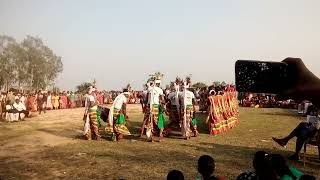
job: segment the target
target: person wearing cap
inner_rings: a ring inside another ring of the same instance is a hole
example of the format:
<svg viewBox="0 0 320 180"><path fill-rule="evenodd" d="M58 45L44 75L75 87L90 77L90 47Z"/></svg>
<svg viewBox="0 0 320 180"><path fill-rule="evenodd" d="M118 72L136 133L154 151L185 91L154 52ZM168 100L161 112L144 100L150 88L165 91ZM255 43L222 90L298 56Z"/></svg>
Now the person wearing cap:
<svg viewBox="0 0 320 180"><path fill-rule="evenodd" d="M193 92L189 90L190 88L190 84L187 82L185 82L184 85L183 90L180 94L180 101L182 106L181 111L182 122L181 129L182 134L185 139L189 139L191 136L192 131L195 138L199 134L197 130L197 121L194 116L195 108L195 96Z"/></svg>
<svg viewBox="0 0 320 180"><path fill-rule="evenodd" d="M123 138L124 135L131 135L131 134L126 125L126 119L128 119L128 117L126 111L126 105L128 101L129 95L130 97L130 92L128 92L128 89L124 89L123 92L118 95L115 99L110 109L108 117L108 126L106 127L106 131L112 134L112 141L118 141Z"/></svg>
<svg viewBox="0 0 320 180"><path fill-rule="evenodd" d="M147 140L148 142L152 142L153 140L153 136L159 135L160 141L163 139L163 132L165 124L164 120L165 121L163 113L164 113L163 107L164 101L164 95L163 91L160 87L161 81L160 79L157 79L154 86L149 88L148 103L148 105L150 108L149 112L146 113L146 116L149 117L148 120L145 125L146 129Z"/></svg>
<svg viewBox="0 0 320 180"><path fill-rule="evenodd" d="M28 116L29 112L26 109L25 105L21 102L19 97L17 95L15 98L15 103L13 105L14 111L15 109L14 118L15 116L14 120L18 121L20 118L20 120L24 120L25 117Z"/></svg>
<svg viewBox="0 0 320 180"><path fill-rule="evenodd" d="M95 88L91 87L90 86L88 93L87 98L86 96L85 109L84 118L85 122L84 127L84 131L83 133L85 137L85 139L90 140L94 139L96 140L100 140L101 136L100 137L99 131L97 119L97 102L94 96L94 94Z"/></svg>

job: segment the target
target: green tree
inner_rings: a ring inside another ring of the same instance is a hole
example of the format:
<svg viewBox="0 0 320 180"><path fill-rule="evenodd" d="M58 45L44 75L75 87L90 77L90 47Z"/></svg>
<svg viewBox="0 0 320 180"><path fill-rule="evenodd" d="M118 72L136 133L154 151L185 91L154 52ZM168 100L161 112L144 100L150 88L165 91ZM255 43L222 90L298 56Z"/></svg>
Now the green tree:
<svg viewBox="0 0 320 180"><path fill-rule="evenodd" d="M0 35L0 88L6 86L7 91L13 84L19 87L26 86L34 89L45 88L49 85L52 85L57 76L63 69L63 65L60 57L54 54L52 50L48 46L44 45L41 39L36 37L28 36L21 43L17 43L15 39L11 37L7 36Z"/></svg>
<svg viewBox="0 0 320 180"><path fill-rule="evenodd" d="M88 90L91 85L92 87L92 84L88 82L83 82L83 83L77 86L76 85L77 92L84 94L87 93Z"/></svg>
<svg viewBox="0 0 320 180"><path fill-rule="evenodd" d="M22 41L21 45L24 51L25 62L26 61L25 65L28 82L27 83L34 89L45 88L55 80L58 75L63 69L63 65L60 57L54 54L52 50L44 44L40 38L28 36Z"/></svg>
<svg viewBox="0 0 320 180"><path fill-rule="evenodd" d="M202 82L198 82L194 84L191 86L198 89L200 89L208 86L204 83Z"/></svg>
<svg viewBox="0 0 320 180"><path fill-rule="evenodd" d="M18 45L15 39L11 37L7 36L0 36L0 85L1 87L5 86L7 91L11 85L16 82L17 78L16 63L16 55L15 50Z"/></svg>

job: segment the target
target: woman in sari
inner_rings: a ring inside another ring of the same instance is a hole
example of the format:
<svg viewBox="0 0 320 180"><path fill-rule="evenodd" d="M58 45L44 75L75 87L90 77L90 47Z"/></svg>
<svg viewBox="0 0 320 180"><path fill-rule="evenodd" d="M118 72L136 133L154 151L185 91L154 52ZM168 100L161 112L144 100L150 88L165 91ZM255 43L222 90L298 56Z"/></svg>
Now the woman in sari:
<svg viewBox="0 0 320 180"><path fill-rule="evenodd" d="M59 95L59 109L64 109L63 106L63 99L62 101L63 97L62 99L63 95L61 92Z"/></svg>
<svg viewBox="0 0 320 180"><path fill-rule="evenodd" d="M26 107L28 111L35 112L37 111L36 97L32 94L30 94L27 98L27 107Z"/></svg>
<svg viewBox="0 0 320 180"><path fill-rule="evenodd" d="M63 108L64 109L68 108L68 98L66 94L63 94L62 98L62 102Z"/></svg>
<svg viewBox="0 0 320 180"><path fill-rule="evenodd" d="M53 109L52 101L52 97L51 92L48 92L47 101L46 109L47 108L49 110Z"/></svg>
<svg viewBox="0 0 320 180"><path fill-rule="evenodd" d="M53 96L52 97L52 101L53 107L56 111L59 107L59 97L55 92Z"/></svg>
<svg viewBox="0 0 320 180"><path fill-rule="evenodd" d="M71 92L69 97L70 103L70 108L75 108L76 106L76 98L74 93L72 92Z"/></svg>

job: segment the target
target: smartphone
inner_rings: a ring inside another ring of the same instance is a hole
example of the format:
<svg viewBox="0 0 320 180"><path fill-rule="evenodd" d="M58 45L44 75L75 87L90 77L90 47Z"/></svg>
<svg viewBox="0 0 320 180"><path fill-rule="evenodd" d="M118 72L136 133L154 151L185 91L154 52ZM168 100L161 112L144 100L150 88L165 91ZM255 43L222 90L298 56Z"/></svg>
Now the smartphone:
<svg viewBox="0 0 320 180"><path fill-rule="evenodd" d="M237 91L241 92L264 93L278 94L289 88L292 84L288 67L287 63L277 62L260 61L252 60L238 60L235 64L236 86Z"/></svg>

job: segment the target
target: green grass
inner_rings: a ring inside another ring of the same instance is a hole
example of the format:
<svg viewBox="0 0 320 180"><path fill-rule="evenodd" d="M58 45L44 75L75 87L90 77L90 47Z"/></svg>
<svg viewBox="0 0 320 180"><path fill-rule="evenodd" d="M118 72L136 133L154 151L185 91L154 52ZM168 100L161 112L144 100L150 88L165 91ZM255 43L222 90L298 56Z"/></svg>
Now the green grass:
<svg viewBox="0 0 320 180"><path fill-rule="evenodd" d="M201 155L208 154L214 157L216 161L216 174L233 180L243 171L252 169L251 165L253 154L259 150L263 150L280 153L287 156L294 152L295 140L289 143L287 149L279 147L271 140L272 136L282 137L286 135L303 119L291 110L240 108L241 123L227 133L216 136L210 136L204 122L206 114L196 114L200 121L200 136L187 141L179 138L166 138L164 142L148 143L137 138L132 138L117 142L106 140L98 142L82 140L79 131L82 127L82 109L68 110L50 112L43 116L33 118L29 121L11 124L1 123L0 142L1 146L0 159L0 176L7 179L116 179L121 177L127 179L165 179L167 172L173 169L181 170L187 179L195 179L197 173L196 168L197 160ZM320 164L315 160L317 156L316 148L309 147L308 153L311 157L305 167L299 162L289 162L302 171L319 177ZM130 129L135 135L139 134L135 127L141 125L142 115L136 105L129 107L131 125Z"/></svg>

